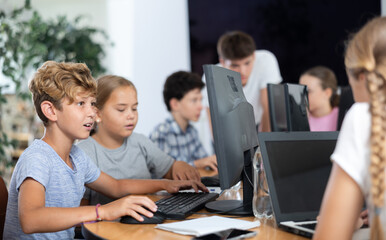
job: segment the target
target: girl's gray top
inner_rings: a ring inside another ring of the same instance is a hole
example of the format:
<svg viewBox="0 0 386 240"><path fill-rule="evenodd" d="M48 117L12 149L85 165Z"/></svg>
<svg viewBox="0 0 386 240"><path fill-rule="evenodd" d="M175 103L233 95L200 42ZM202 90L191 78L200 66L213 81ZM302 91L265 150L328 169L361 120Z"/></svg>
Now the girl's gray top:
<svg viewBox="0 0 386 240"><path fill-rule="evenodd" d="M95 163L102 171L117 179L160 179L169 171L175 160L161 150L150 140L146 136L134 132L130 137L125 138L124 143L119 148L113 149L108 149L102 146L91 137L78 143L77 146L83 150ZM103 204L110 202L114 200L87 188L84 198L89 199L91 205L94 205L98 203Z"/></svg>

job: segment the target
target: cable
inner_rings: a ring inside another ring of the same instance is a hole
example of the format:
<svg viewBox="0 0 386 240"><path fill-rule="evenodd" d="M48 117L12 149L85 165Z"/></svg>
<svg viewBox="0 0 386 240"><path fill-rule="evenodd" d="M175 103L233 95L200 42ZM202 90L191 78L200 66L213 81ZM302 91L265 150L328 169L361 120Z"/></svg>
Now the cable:
<svg viewBox="0 0 386 240"><path fill-rule="evenodd" d="M254 186L252 182L249 178L247 173L245 169L245 165L243 168L243 171L249 183L252 187Z"/></svg>

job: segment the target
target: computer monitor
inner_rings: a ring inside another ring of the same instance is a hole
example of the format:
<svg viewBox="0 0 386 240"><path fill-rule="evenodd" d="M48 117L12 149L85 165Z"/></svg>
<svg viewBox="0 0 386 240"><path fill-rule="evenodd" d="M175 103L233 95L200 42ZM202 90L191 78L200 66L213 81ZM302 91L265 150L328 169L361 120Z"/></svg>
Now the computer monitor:
<svg viewBox="0 0 386 240"><path fill-rule="evenodd" d="M308 95L307 86L298 84L292 84L287 83L283 84L268 84L267 87L269 107L270 118L271 128L272 131L310 131L307 113L308 103Z"/></svg>
<svg viewBox="0 0 386 240"><path fill-rule="evenodd" d="M209 211L234 215L252 215L253 182L252 177L252 159L258 145L256 129L253 108L246 100L241 83L241 78L239 73L214 65L203 65L206 81L214 141L214 146L217 159L220 184L221 189L227 189L238 183L241 179L243 182L243 200L232 200L214 201L207 204L206 207Z"/></svg>

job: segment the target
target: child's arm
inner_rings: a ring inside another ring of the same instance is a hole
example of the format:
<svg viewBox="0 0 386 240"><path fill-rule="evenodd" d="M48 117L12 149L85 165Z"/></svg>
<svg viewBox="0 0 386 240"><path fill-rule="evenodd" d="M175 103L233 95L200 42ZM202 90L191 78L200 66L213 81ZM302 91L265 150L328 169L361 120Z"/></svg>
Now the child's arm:
<svg viewBox="0 0 386 240"><path fill-rule="evenodd" d="M64 230L82 222L96 220L96 206L88 206L71 208L49 207L45 207L45 188L38 182L28 177L21 185L19 189L19 218L23 232L28 234L42 232L54 232ZM130 215L140 220L141 220L137 212L141 213L151 218L152 214L141 206L145 206L152 211L156 211L156 206L153 201L145 197L130 196L99 207L98 211L101 218L105 220L112 220L124 215Z"/></svg>
<svg viewBox="0 0 386 240"><path fill-rule="evenodd" d="M364 202L362 192L356 182L343 170L335 163L334 163L326 190L325 191L322 204L314 239L351 239L356 226L357 220Z"/></svg>
<svg viewBox="0 0 386 240"><path fill-rule="evenodd" d="M164 178L178 180L193 180L200 181L200 175L198 171L187 163L183 161L174 161L173 165L171 166L169 170L164 176Z"/></svg>
<svg viewBox="0 0 386 240"><path fill-rule="evenodd" d="M165 180L167 179L162 180L128 179L124 179L118 180L101 171L100 177L95 181L87 185L88 187L105 195L111 198L119 198L125 196L129 194L144 194L153 193L161 190L165 190L170 193L174 193L180 190L193 188L196 191L200 190L204 191L208 191L207 189L201 182L192 180L179 181Z"/></svg>
<svg viewBox="0 0 386 240"><path fill-rule="evenodd" d="M259 128L259 132L267 132L271 131L270 121L269 114L268 99L267 88L265 88L260 90L260 99L261 105L263 108L263 112Z"/></svg>
<svg viewBox="0 0 386 240"><path fill-rule="evenodd" d="M217 166L217 162L216 155L212 155L207 157L195 160L194 163L197 168L203 168L210 167L213 171L217 172L218 171Z"/></svg>

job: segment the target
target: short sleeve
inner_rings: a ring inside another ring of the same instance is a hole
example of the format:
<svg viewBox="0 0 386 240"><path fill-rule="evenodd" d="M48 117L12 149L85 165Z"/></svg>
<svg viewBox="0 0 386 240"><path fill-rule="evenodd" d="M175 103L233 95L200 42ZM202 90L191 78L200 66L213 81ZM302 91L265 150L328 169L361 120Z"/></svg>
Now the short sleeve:
<svg viewBox="0 0 386 240"><path fill-rule="evenodd" d="M23 157L22 164L19 165L18 172L16 180L16 189L18 190L25 179L29 177L37 181L41 184L46 188L48 183L49 183L50 169L52 169L51 162L49 161L48 156L41 151L39 152L28 151Z"/></svg>
<svg viewBox="0 0 386 240"><path fill-rule="evenodd" d="M367 193L366 189L368 178L369 155L370 143L369 144L371 117L369 112L368 103L356 103L351 108L346 115L339 135L336 147L331 157L332 161L338 164L360 187L363 193Z"/></svg>
<svg viewBox="0 0 386 240"><path fill-rule="evenodd" d="M257 51L255 62L257 67L257 73L259 77L259 89L263 89L266 88L268 83L274 84L278 84L282 81L282 77L281 76L278 62L274 54L269 51L265 50L259 50L261 51Z"/></svg>

